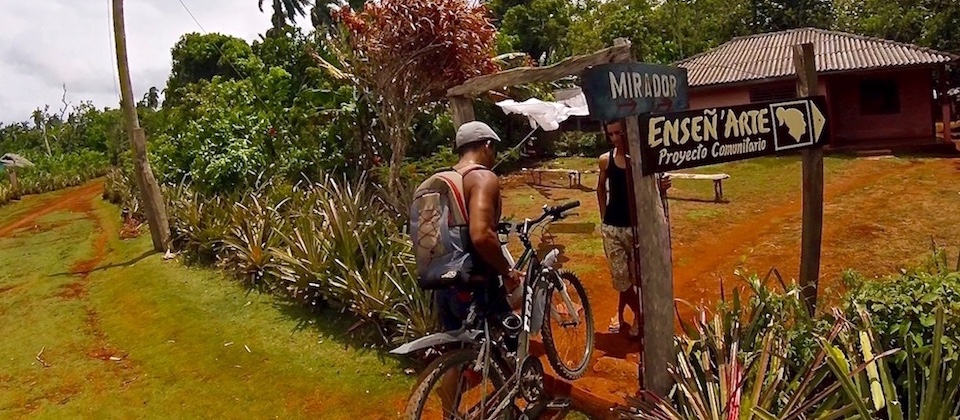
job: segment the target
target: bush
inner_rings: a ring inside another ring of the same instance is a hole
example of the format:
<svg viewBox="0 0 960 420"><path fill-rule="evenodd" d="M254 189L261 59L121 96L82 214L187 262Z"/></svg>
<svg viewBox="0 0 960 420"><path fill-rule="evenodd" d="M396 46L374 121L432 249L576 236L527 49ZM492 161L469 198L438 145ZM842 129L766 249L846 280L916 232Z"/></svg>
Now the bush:
<svg viewBox="0 0 960 420"><path fill-rule="evenodd" d="M755 276L746 278L750 298L742 305L740 289L733 291L732 300L720 303L713 317L701 306L693 323L684 323L684 334L677 337L676 360L668 369L677 384L666 399L647 394L645 399L630 399L632 407L620 411L625 417L643 419L731 418L803 418L814 414L836 418L955 418L960 412L960 363L956 356L958 272L948 270L942 250L928 263L881 281L868 282L850 272L846 277L853 287L841 307L812 318L805 311L797 286L781 282L775 289Z"/></svg>
<svg viewBox="0 0 960 420"><path fill-rule="evenodd" d="M845 300L844 309L849 315L862 308L871 314L882 341L886 347L904 347L904 337L912 336L918 353L929 353L932 341L937 307L943 307L946 323L945 335L949 337L960 337L960 272L949 269L945 252L939 249L928 261L915 267L881 279L867 280L857 273L849 271L844 274L844 281L850 289ZM959 348L954 342L946 346L946 358L957 361ZM899 354L898 359L903 363L904 354Z"/></svg>
<svg viewBox="0 0 960 420"><path fill-rule="evenodd" d="M571 132L564 132L553 146L552 150L547 151L549 155L563 157L568 157L572 156L581 157L597 157L611 148L609 142L605 139L603 135L595 133Z"/></svg>
<svg viewBox="0 0 960 420"><path fill-rule="evenodd" d="M257 181L252 189L241 195L204 195L186 183L163 187L175 245L192 262L217 265L241 279L249 286L281 294L313 308L331 307L356 316L359 325L368 325L385 344L420 336L435 330L432 297L417 286L409 238L401 233L402 219L395 214L398 204L388 204L385 198L404 202L402 197L386 196L382 188L372 183L364 175L354 180L325 176L318 182L303 181L292 186L277 178ZM105 197L126 206L136 206L135 185L123 171L117 170L109 174Z"/></svg>
<svg viewBox="0 0 960 420"><path fill-rule="evenodd" d="M36 166L28 168L18 168L17 172L19 183L18 195L38 194L62 189L78 185L95 178L105 175L109 170L108 159L101 153L88 150L83 150L76 152L55 154L50 156L40 153L26 153L24 157L33 162ZM0 179L0 205L8 202L14 198L8 179L5 174Z"/></svg>

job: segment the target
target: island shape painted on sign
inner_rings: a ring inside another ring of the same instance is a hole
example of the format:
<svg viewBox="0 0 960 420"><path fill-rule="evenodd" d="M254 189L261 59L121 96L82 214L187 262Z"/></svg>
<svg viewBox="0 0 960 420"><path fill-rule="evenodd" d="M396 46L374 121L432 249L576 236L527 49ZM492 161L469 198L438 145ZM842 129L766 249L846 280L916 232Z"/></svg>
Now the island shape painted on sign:
<svg viewBox="0 0 960 420"><path fill-rule="evenodd" d="M590 67L582 75L582 86L591 117L598 120L609 120L653 112L664 112L686 110L688 105L688 86L686 69L668 66L654 65L643 63L615 63Z"/></svg>
<svg viewBox="0 0 960 420"><path fill-rule="evenodd" d="M819 146L830 141L827 128L826 101L822 95L789 101L757 103L723 108L714 108L644 116L640 121L641 135L642 173L646 175L776 154L780 152Z"/></svg>

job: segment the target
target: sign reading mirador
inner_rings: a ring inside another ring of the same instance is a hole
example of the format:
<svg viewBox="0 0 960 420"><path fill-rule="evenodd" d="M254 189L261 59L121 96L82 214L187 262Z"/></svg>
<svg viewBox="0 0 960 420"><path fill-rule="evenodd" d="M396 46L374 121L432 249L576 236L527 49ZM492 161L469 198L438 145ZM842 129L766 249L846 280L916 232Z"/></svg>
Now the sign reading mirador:
<svg viewBox="0 0 960 420"><path fill-rule="evenodd" d="M775 154L779 152L818 146L828 141L829 132L825 115L826 101L822 95L790 101L758 103L724 108L714 108L645 116L640 118L642 163L642 171L645 175Z"/></svg>
<svg viewBox="0 0 960 420"><path fill-rule="evenodd" d="M686 70L682 68L641 63L615 63L591 67L584 72L582 88L592 117L599 120L608 120L652 112L665 112L683 110L687 108L688 99L687 95L688 87Z"/></svg>

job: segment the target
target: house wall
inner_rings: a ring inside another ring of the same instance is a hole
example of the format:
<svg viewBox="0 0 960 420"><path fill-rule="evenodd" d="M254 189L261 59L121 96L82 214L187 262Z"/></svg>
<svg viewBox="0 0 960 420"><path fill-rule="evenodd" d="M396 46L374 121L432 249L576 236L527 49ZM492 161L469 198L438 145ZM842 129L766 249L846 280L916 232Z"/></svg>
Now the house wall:
<svg viewBox="0 0 960 420"><path fill-rule="evenodd" d="M920 144L934 142L934 119L939 119L940 109L933 104L933 73L931 69L906 69L895 71L820 75L817 94L826 96L828 101L828 119L832 135L832 146L865 146L871 142ZM690 89L689 109L698 109L731 106L751 103L751 91L759 88L782 89L795 85L794 81L787 80L754 84ZM863 115L861 108L861 81L869 79L895 80L898 86L900 106L899 113L880 115Z"/></svg>
<svg viewBox="0 0 960 420"><path fill-rule="evenodd" d="M789 81L778 81L745 85L738 85L727 87L691 88L689 95L689 109L698 109L742 105L751 103L751 98L750 91L753 89L767 87L781 87L785 86L791 89L795 88L796 82L787 80ZM826 81L820 79L819 90L819 95L826 95L827 86Z"/></svg>
<svg viewBox="0 0 960 420"><path fill-rule="evenodd" d="M832 123L834 145L862 145L868 142L881 140L909 143L928 143L934 140L933 78L931 69L916 69L895 72L837 75L828 77L830 95L829 100ZM861 81L871 79L896 80L899 91L900 108L899 113L880 115L863 115L861 99Z"/></svg>

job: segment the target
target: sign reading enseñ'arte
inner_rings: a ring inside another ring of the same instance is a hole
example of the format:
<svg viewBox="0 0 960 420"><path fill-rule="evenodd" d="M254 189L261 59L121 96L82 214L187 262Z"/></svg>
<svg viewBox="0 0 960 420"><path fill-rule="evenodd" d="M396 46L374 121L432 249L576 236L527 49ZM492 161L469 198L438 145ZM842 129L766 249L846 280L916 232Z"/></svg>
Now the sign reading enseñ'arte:
<svg viewBox="0 0 960 420"><path fill-rule="evenodd" d="M646 175L776 154L780 152L818 146L829 141L825 114L826 102L822 95L789 101L757 103L747 105L648 115L640 118L643 175Z"/></svg>
<svg viewBox="0 0 960 420"><path fill-rule="evenodd" d="M653 112L667 112L688 109L688 86L686 69L675 67L633 62L635 63L615 63L595 66L586 70L582 77L583 83L582 88L592 117L599 120L609 120Z"/></svg>

